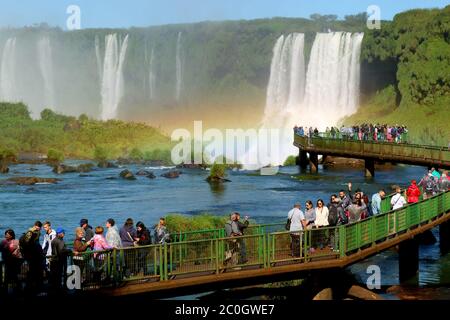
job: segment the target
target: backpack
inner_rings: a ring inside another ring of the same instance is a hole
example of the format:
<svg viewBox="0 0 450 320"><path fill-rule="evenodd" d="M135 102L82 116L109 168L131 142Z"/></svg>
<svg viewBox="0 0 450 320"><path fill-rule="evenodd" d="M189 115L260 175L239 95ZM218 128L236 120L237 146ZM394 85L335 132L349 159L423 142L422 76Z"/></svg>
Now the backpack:
<svg viewBox="0 0 450 320"><path fill-rule="evenodd" d="M329 209L328 222L330 226L334 226L337 224L338 220L338 211L336 206L332 205L331 205Z"/></svg>
<svg viewBox="0 0 450 320"><path fill-rule="evenodd" d="M427 193L432 193L434 189L434 184L432 180L430 179L429 178L426 182L425 188Z"/></svg>
<svg viewBox="0 0 450 320"><path fill-rule="evenodd" d="M20 251L21 251L23 256L24 256L28 253L29 249L29 241L26 236L27 232L24 232L19 239L19 245Z"/></svg>
<svg viewBox="0 0 450 320"><path fill-rule="evenodd" d="M288 218L285 225L285 229L288 231L290 231L291 221L291 220L292 219Z"/></svg>

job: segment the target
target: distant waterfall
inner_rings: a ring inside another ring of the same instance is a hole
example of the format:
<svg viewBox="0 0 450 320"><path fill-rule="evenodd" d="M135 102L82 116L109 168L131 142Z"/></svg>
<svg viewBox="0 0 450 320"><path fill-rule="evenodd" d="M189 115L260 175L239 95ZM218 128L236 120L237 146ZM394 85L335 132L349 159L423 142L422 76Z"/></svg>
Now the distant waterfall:
<svg viewBox="0 0 450 320"><path fill-rule="evenodd" d="M177 102L181 100L180 99L182 91L184 67L184 54L182 44L182 32L179 32L178 35L176 47L176 86L175 97Z"/></svg>
<svg viewBox="0 0 450 320"><path fill-rule="evenodd" d="M103 68L103 64L100 51L100 44L98 36L96 36L95 39L95 50L97 66L97 69L99 80L102 81Z"/></svg>
<svg viewBox="0 0 450 320"><path fill-rule="evenodd" d="M55 97L53 73L53 67L52 62L53 62L51 45L49 37L44 37L39 40L37 44L38 58L38 62L40 71L43 79L45 108L55 109Z"/></svg>
<svg viewBox="0 0 450 320"><path fill-rule="evenodd" d="M150 57L149 66L149 96L150 100L154 99L155 95L155 86L156 78L154 68L154 49L152 48Z"/></svg>
<svg viewBox="0 0 450 320"><path fill-rule="evenodd" d="M9 38L6 42L3 51L1 63L0 76L0 99L3 101L15 101L16 97L16 83L15 79L16 67L15 53L16 49L16 38Z"/></svg>
<svg viewBox="0 0 450 320"><path fill-rule="evenodd" d="M106 36L105 41L105 53L103 67L102 86L101 90L102 104L101 118L104 120L112 119L116 117L119 104L124 92L123 77L123 64L125 59L128 43L128 34L124 39L120 45L116 34L111 34Z"/></svg>
<svg viewBox="0 0 450 320"><path fill-rule="evenodd" d="M335 32L333 33L318 33L313 44L306 79L305 99L304 110L298 120L300 124L311 126L316 126L323 130L325 126L335 125L338 120L343 117L354 113L357 109L359 101L360 65L360 55L363 33L354 33Z"/></svg>
<svg viewBox="0 0 450 320"><path fill-rule="evenodd" d="M273 127L278 128L287 126L286 121L290 122L295 113L299 112L303 98L304 90L305 69L304 56L304 34L296 33L290 34L286 37L280 36L277 41L273 50L273 56L271 64L271 70L267 92L266 108L263 123L263 127Z"/></svg>

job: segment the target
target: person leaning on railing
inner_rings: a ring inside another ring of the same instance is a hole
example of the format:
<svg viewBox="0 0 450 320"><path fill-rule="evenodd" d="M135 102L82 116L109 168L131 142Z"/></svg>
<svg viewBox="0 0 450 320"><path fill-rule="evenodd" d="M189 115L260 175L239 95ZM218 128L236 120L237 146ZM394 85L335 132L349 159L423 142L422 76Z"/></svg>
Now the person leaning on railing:
<svg viewBox="0 0 450 320"><path fill-rule="evenodd" d="M93 243L92 239L86 243L85 238L85 232L83 228L81 227L77 227L75 231L76 237L73 244L73 261L75 265L79 267L81 272L83 272L85 264L84 261L83 253L85 253L88 249L92 247Z"/></svg>
<svg viewBox="0 0 450 320"><path fill-rule="evenodd" d="M238 237L244 235L244 230L249 226L248 216L245 216L243 224L240 220L240 214L237 212L233 212L230 216L230 220L226 222L225 226L225 230L227 237ZM247 262L245 240L241 238L236 238L236 243L238 244L240 253L239 264L243 264Z"/></svg>

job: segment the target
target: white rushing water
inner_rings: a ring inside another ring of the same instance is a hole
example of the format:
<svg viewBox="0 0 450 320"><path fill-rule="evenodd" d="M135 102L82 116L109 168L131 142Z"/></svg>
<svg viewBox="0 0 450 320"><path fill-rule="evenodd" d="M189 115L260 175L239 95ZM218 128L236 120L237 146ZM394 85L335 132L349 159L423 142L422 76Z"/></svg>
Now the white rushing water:
<svg viewBox="0 0 450 320"><path fill-rule="evenodd" d="M182 44L182 32L179 32L178 34L176 48L176 83L175 98L177 102L179 102L181 97L183 81L184 65L184 54Z"/></svg>
<svg viewBox="0 0 450 320"><path fill-rule="evenodd" d="M363 33L332 32L334 33L318 33L313 44L307 69L305 75L304 42L304 34L295 33L279 37L274 46L264 115L261 128L275 128L279 130L279 143L277 150L271 151L269 156L265 162L260 161L259 167L267 165L279 165L290 155L295 155L298 151L293 145L293 133L292 129L295 125L316 127L320 130L324 130L328 126L335 125L340 118L354 113L357 109L359 101L360 61L360 53ZM252 146L249 153L256 153L257 146ZM250 166L243 162L248 169L256 166Z"/></svg>
<svg viewBox="0 0 450 320"><path fill-rule="evenodd" d="M98 77L99 80L102 81L103 68L103 64L101 55L100 46L100 41L97 35L95 38L95 50L97 67Z"/></svg>
<svg viewBox="0 0 450 320"><path fill-rule="evenodd" d="M16 66L15 54L16 48L16 38L10 38L6 41L1 58L0 81L0 99L3 101L9 101L11 102L16 100L16 80L15 82Z"/></svg>
<svg viewBox="0 0 450 320"><path fill-rule="evenodd" d="M101 116L102 120L112 119L116 117L119 104L124 92L123 75L123 66L125 59L128 43L128 36L127 34L121 44L116 34L111 34L106 36L105 41L105 53L104 57L102 81L101 92L102 103Z"/></svg>
<svg viewBox="0 0 450 320"><path fill-rule="evenodd" d="M149 99L152 100L154 99L156 90L155 89L155 84L156 78L154 68L154 49L152 48L149 60L149 82L148 86L149 94Z"/></svg>
<svg viewBox="0 0 450 320"><path fill-rule="evenodd" d="M54 110L56 106L55 103L55 92L54 88L53 67L52 61L53 61L51 44L49 37L43 37L37 42L38 62L39 68L42 76L44 89L44 100L45 108L53 109Z"/></svg>
<svg viewBox="0 0 450 320"><path fill-rule="evenodd" d="M335 125L340 118L354 113L357 109L359 101L360 65L360 53L363 34L358 32L354 34L342 32L336 32L332 33L318 33L313 44L306 78L305 99L301 117L299 117L299 124L316 127L322 130L327 126Z"/></svg>

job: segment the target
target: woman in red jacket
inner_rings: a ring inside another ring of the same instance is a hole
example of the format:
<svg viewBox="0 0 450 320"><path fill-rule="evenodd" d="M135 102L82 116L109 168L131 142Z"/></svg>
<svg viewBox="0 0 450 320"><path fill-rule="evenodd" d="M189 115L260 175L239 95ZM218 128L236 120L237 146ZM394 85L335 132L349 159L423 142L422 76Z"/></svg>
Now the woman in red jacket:
<svg viewBox="0 0 450 320"><path fill-rule="evenodd" d="M417 185L416 180L413 180L412 179L411 184L408 188L406 193L407 197L407 202L410 203L415 203L419 201L419 198L421 194L421 192Z"/></svg>

